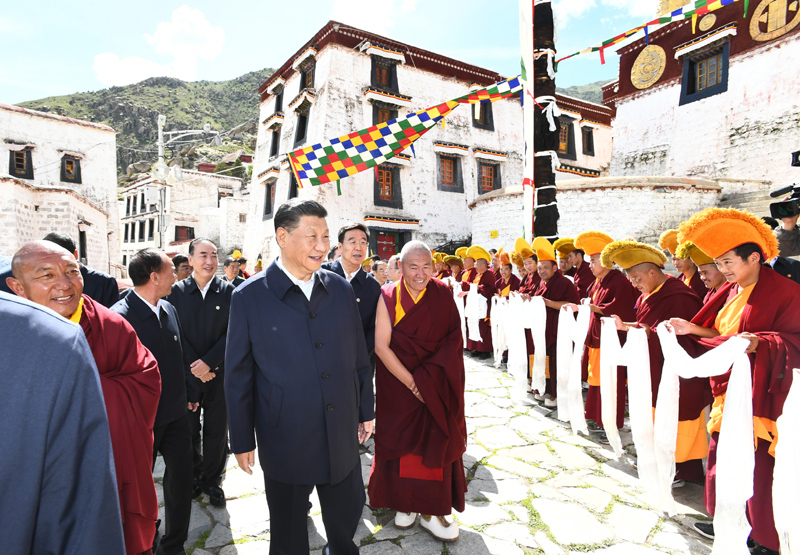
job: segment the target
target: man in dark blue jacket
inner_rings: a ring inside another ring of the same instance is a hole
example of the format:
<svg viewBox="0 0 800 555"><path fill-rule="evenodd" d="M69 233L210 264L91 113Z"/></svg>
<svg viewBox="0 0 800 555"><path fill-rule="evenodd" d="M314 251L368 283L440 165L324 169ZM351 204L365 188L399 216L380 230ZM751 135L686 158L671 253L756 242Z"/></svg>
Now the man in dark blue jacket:
<svg viewBox="0 0 800 555"><path fill-rule="evenodd" d="M154 463L158 452L162 454L166 468L163 482L166 517L166 531L156 547L156 555L176 555L184 553L183 547L188 535L191 509L192 465L191 430L187 407L197 411L197 403L187 404L187 383L191 385L192 376L184 359L180 340L182 333L175 308L162 298L170 294L176 276L173 263L164 252L148 247L136 253L129 263L128 273L134 285L130 293L112 308L130 323L143 345L148 348L157 360L162 386L153 432L154 447L153 452Z"/></svg>
<svg viewBox="0 0 800 555"><path fill-rule="evenodd" d="M271 554L308 554L307 503L311 491L317 487L328 543L323 554L354 555L359 551L353 541L365 500L359 460L359 444L371 436L374 414L372 374L354 292L344 279L320 268L329 248L329 234L322 204L295 198L281 205L273 218L281 256L261 273L244 283L232 294L225 381L232 449L242 470L251 474L257 438L270 515Z"/></svg>
<svg viewBox="0 0 800 555"><path fill-rule="evenodd" d="M199 238L191 242L189 248L189 262L193 269L191 276L175 284L168 299L177 311L182 331L184 358L192 373L189 402L197 402L204 415L202 430L202 453L200 410L192 411L189 416L192 428L192 439L194 455L194 484L191 496L195 497L202 492L208 494L211 504L217 506L225 505L225 495L220 485L227 454L227 419L223 381L224 362L231 294L234 289L233 285L216 277L218 258L216 246L209 239Z"/></svg>
<svg viewBox="0 0 800 555"><path fill-rule="evenodd" d="M125 549L108 421L97 368L81 327L32 302L0 292L0 356L5 362L2 369L3 386L0 390L0 543L3 553L41 553L122 554Z"/></svg>
<svg viewBox="0 0 800 555"><path fill-rule="evenodd" d="M362 324L368 352L372 356L374 352L375 338L375 327L377 303L380 296L380 285L377 280L366 272L362 267L369 248L368 243L369 239L368 230L364 224L358 223L351 223L341 228L338 233L339 251L341 255L336 261L323 263L322 268L333 272L348 280L353 288Z"/></svg>

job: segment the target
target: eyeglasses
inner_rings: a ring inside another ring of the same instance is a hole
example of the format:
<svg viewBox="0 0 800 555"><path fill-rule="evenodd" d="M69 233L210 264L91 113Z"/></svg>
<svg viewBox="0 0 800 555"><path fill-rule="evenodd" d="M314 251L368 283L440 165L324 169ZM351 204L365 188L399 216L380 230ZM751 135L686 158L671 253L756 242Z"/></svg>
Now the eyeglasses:
<svg viewBox="0 0 800 555"><path fill-rule="evenodd" d="M347 243L349 246L354 247L358 246L362 247L366 247L368 245L367 241L363 241L348 240Z"/></svg>

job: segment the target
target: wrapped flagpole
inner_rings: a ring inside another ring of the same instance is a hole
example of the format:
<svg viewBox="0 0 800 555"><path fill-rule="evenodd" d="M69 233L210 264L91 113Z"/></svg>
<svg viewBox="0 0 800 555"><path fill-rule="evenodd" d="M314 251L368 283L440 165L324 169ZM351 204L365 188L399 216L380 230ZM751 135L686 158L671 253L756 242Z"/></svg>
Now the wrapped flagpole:
<svg viewBox="0 0 800 555"><path fill-rule="evenodd" d="M523 87L522 95L523 113L524 164L523 177L523 236L527 242L532 242L534 231L534 166L535 162L534 149L534 105L532 101L534 97L534 29L533 25L534 9L534 0L519 0L519 13L522 69L521 76Z"/></svg>

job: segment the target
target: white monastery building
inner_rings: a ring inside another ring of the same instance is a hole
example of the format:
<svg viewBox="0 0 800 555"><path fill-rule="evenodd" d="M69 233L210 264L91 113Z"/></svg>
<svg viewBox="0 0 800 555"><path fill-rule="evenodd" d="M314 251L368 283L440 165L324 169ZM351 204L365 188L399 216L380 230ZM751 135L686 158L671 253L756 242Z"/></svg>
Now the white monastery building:
<svg viewBox="0 0 800 555"><path fill-rule="evenodd" d="M119 207L120 217L120 247L122 255L122 264L126 269L131 256L141 249L151 247L163 250L171 257L179 253L188 254L188 244L195 238L203 237L211 240L218 246L220 262L234 249L241 247L247 223L248 198L242 196L242 180L235 177L199 171L183 170L181 179L171 185L150 176L130 184L124 189Z"/></svg>
<svg viewBox="0 0 800 555"><path fill-rule="evenodd" d="M0 255L11 256L26 242L41 239L50 232L66 233L75 240L81 261L89 267L120 276L117 205L116 132L108 126L4 104L0 104L0 220L3 232L0 236Z"/></svg>
<svg viewBox="0 0 800 555"><path fill-rule="evenodd" d="M267 260L276 255L272 217L278 205L295 196L317 200L326 206L333 244L339 227L351 221L363 222L371 229L370 250L386 259L411 239L421 239L436 247L452 241L467 241L472 233L472 222L468 204L478 196L522 181L522 111L518 97L485 104L478 110L468 104L457 107L445 120L445 124L434 127L404 152L377 168L341 180L341 197L335 183L298 190L286 156L289 152L456 98L475 88L491 85L505 78L494 72L331 21L306 43L261 86L260 120L244 254L254 259L261 252Z"/></svg>

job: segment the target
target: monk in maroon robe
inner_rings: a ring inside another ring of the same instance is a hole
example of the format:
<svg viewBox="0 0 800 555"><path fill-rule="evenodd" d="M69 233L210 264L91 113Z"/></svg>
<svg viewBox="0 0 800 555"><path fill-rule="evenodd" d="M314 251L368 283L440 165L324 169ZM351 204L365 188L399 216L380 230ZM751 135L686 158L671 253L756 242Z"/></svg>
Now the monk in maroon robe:
<svg viewBox="0 0 800 555"><path fill-rule="evenodd" d="M513 274L512 265L509 254L502 252L499 254L500 260L500 278L495 283L496 294L502 297L508 297L511 292L520 290L521 280Z"/></svg>
<svg viewBox="0 0 800 555"><path fill-rule="evenodd" d="M539 259L537 270L541 278L541 283L533 295L543 297L546 307L546 329L545 333L547 361L545 406L556 406L553 402L557 397L557 335L559 312L562 305L569 303L579 303L578 291L574 284L559 271L555 261Z"/></svg>
<svg viewBox="0 0 800 555"><path fill-rule="evenodd" d="M584 259L584 251L579 249L575 249L568 254L568 260L572 265L574 272L570 274L574 281L579 293L580 298L585 298L589 295L588 291L590 286L594 283L595 278L588 264Z"/></svg>
<svg viewBox="0 0 800 555"><path fill-rule="evenodd" d="M469 339L469 330L467 327L467 350L479 352L483 358L487 358L492 351L492 344L490 320L491 305L490 301L495 292L495 282L494 275L490 270L488 264L488 255L484 258L475 259L475 268L476 272L471 282L466 281L462 281L462 296L466 297L466 294L472 286L477 287L479 294L487 299L487 317L479 322L479 330L481 338L480 342Z"/></svg>
<svg viewBox="0 0 800 555"><path fill-rule="evenodd" d="M114 457L126 551L128 555L151 552L158 515L158 504L152 473L153 426L161 390L160 374L155 358L141 343L132 327L123 317L82 294L83 284L79 266L72 253L48 241L35 241L25 245L15 254L12 266L14 278L8 278L8 284L17 295L52 309L81 326L96 362L104 396Z"/></svg>
<svg viewBox="0 0 800 555"><path fill-rule="evenodd" d="M368 489L371 506L396 509L398 526L405 528L413 526L416 513L422 514L421 526L439 539L451 541L457 537L457 525L435 518L450 515L453 509L464 511L466 486L462 463L467 437L464 410L465 380L460 322L458 312L449 288L440 282L430 279L430 251L424 243L414 241L404 247L402 261L403 280L382 287L382 299L378 304L376 324L376 423L381 429L375 440L375 453Z"/></svg>

